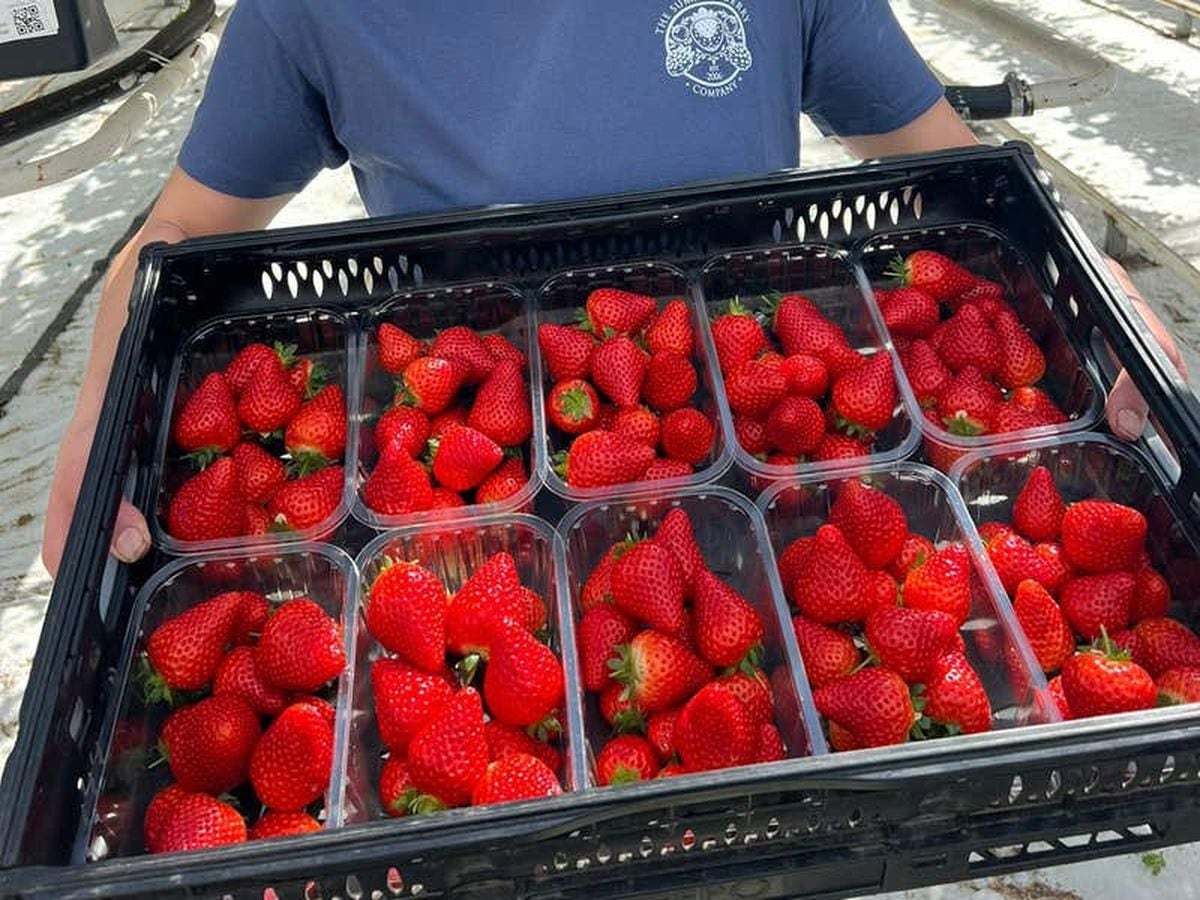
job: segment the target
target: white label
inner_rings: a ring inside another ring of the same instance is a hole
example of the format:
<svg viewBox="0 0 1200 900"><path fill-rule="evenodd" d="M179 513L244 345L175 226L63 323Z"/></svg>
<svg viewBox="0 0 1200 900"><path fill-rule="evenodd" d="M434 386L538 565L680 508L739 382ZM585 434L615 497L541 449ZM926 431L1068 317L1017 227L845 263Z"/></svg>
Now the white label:
<svg viewBox="0 0 1200 900"><path fill-rule="evenodd" d="M53 0L0 0L0 44L55 35L60 30Z"/></svg>

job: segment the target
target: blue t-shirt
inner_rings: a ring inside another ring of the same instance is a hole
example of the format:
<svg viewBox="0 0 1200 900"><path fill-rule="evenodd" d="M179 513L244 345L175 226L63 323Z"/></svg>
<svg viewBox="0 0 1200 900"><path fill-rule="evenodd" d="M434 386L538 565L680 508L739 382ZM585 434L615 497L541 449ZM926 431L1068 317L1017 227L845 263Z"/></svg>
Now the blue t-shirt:
<svg viewBox="0 0 1200 900"><path fill-rule="evenodd" d="M914 50L884 0L477 0L462 4L440 0L239 0L230 20L179 163L192 177L221 192L243 197L264 197L299 191L320 169L350 162L366 209L376 215L573 198L663 187L700 180L752 175L796 166L799 155L799 113L802 109L828 132L845 135L879 134L904 126L932 106L943 89Z"/></svg>

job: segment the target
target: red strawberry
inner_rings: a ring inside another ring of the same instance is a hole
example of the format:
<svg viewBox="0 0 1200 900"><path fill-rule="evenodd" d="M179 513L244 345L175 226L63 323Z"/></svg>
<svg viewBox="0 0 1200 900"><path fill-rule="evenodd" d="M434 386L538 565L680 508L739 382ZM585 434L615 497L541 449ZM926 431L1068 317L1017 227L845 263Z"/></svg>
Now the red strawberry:
<svg viewBox="0 0 1200 900"><path fill-rule="evenodd" d="M490 437L468 426L455 426L448 430L439 441L433 457L432 473L442 486L461 492L478 486L503 460L503 451Z"/></svg>
<svg viewBox="0 0 1200 900"><path fill-rule="evenodd" d="M466 407L460 404L430 418L429 439L439 439L455 425L466 425L469 412Z"/></svg>
<svg viewBox="0 0 1200 900"><path fill-rule="evenodd" d="M1171 618L1152 618L1139 621L1132 631L1137 637L1132 652L1134 661L1146 669L1155 678L1170 668L1200 666L1200 638L1185 625Z"/></svg>
<svg viewBox="0 0 1200 900"><path fill-rule="evenodd" d="M885 303L881 301L881 307L885 324L893 336L913 338L926 338L941 321L937 301L927 293L919 288L901 287L890 292Z"/></svg>
<svg viewBox="0 0 1200 900"><path fill-rule="evenodd" d="M172 536L183 541L204 541L239 536L245 531L245 501L241 491L235 466L232 458L222 457L186 481L179 489L169 506L167 518L167 529Z"/></svg>
<svg viewBox="0 0 1200 900"><path fill-rule="evenodd" d="M363 502L372 510L383 515L402 515L432 508L434 499L428 473L420 464L410 457L401 443L397 442L386 450L362 487Z"/></svg>
<svg viewBox="0 0 1200 900"><path fill-rule="evenodd" d="M694 629L697 646L703 659L715 667L721 668L738 666L754 648L760 645L764 634L763 624L757 612L739 593L702 567L695 574Z"/></svg>
<svg viewBox="0 0 1200 900"><path fill-rule="evenodd" d="M785 396L768 415L765 429L768 440L777 449L787 454L801 456L811 452L821 441L825 434L824 416L819 406L810 398L798 396Z"/></svg>
<svg viewBox="0 0 1200 900"><path fill-rule="evenodd" d="M470 688L464 688L450 698L413 739L409 746L408 761L414 786L426 795L425 808L452 807L468 803L474 786L484 773L488 764L488 754L485 736L482 704L478 693Z"/></svg>
<svg viewBox="0 0 1200 900"><path fill-rule="evenodd" d="M246 842L247 832L244 820L235 808L204 793L186 793L173 803L161 826L157 830L157 839L153 845L147 842L149 851L164 853L206 849Z"/></svg>
<svg viewBox="0 0 1200 900"><path fill-rule="evenodd" d="M731 370L727 369L725 386L729 405L732 412L757 419L763 419L787 393L788 384L787 377L779 367L773 367L759 360L750 360Z"/></svg>
<svg viewBox="0 0 1200 900"><path fill-rule="evenodd" d="M626 440L643 444L652 448L657 448L661 434L661 427L659 419L651 410L644 406L621 408L615 415L611 430L614 435Z"/></svg>
<svg viewBox="0 0 1200 900"><path fill-rule="evenodd" d="M546 764L548 768L555 772L559 771L561 766L561 757L555 748L530 736L525 730L511 727L490 719L485 725L485 737L488 749L488 761L495 761L513 753L521 753L536 757Z"/></svg>
<svg viewBox="0 0 1200 900"><path fill-rule="evenodd" d="M1002 363L1000 341L994 329L974 306L965 306L946 322L938 348L938 352L944 362L952 371L957 372L967 367L974 367L987 377L994 374Z"/></svg>
<svg viewBox="0 0 1200 900"><path fill-rule="evenodd" d="M868 455L868 449L863 443L845 435L827 433L811 455L812 461L826 461L854 459Z"/></svg>
<svg viewBox="0 0 1200 900"><path fill-rule="evenodd" d="M1135 570L1145 546L1147 523L1143 513L1130 507L1106 501L1087 500L1073 504L1064 514L1061 527L1063 549L1072 565L1087 572L1105 572Z"/></svg>
<svg viewBox="0 0 1200 900"><path fill-rule="evenodd" d="M987 547L987 552L1004 588L1011 595L1023 580L1032 579L1042 583L1050 568L1041 558L1027 540L1014 532L1009 532L991 541Z"/></svg>
<svg viewBox="0 0 1200 900"><path fill-rule="evenodd" d="M651 354L672 353L687 356L691 355L695 342L690 310L686 302L678 298L666 303L646 328L645 339L647 348Z"/></svg>
<svg viewBox="0 0 1200 900"><path fill-rule="evenodd" d="M818 530L811 550L798 565L793 591L795 601L801 612L808 618L824 624L864 620L869 611L871 602L865 591L868 580L867 569L836 525L824 525Z"/></svg>
<svg viewBox="0 0 1200 900"><path fill-rule="evenodd" d="M951 373L928 341L918 340L913 342L903 359L905 372L918 402L924 408L936 407L942 395L952 378Z"/></svg>
<svg viewBox="0 0 1200 900"><path fill-rule="evenodd" d="M255 663L258 670L269 683L286 690L312 693L342 672L346 663L341 627L318 604L306 598L296 598L282 603L267 621L255 650Z"/></svg>
<svg viewBox="0 0 1200 900"><path fill-rule="evenodd" d="M248 504L256 504L265 502L271 498L276 490L284 484L287 478L286 470L282 462L254 442L241 442L233 448L232 457L237 471L238 481L242 495Z"/></svg>
<svg viewBox="0 0 1200 900"><path fill-rule="evenodd" d="M787 389L789 393L817 400L824 396L829 387L829 373L827 367L820 358L810 354L800 353L785 358L779 367L787 379Z"/></svg>
<svg viewBox="0 0 1200 900"><path fill-rule="evenodd" d="M268 504L268 511L274 521L287 529L302 531L316 527L333 516L342 500L345 474L342 465L331 466L289 482L276 491Z"/></svg>
<svg viewBox="0 0 1200 900"><path fill-rule="evenodd" d="M1044 672L1050 673L1058 670L1069 656L1075 651L1075 641L1063 613L1048 592L1037 581L1025 580L1018 585L1013 606L1018 621L1029 642L1035 657Z"/></svg>
<svg viewBox="0 0 1200 900"><path fill-rule="evenodd" d="M757 319L736 299L729 303L728 312L716 318L711 325L712 334L720 368L727 376L758 355L767 345L766 335Z"/></svg>
<svg viewBox="0 0 1200 900"><path fill-rule="evenodd" d="M468 376L468 370L459 362L437 357L429 356L416 358L403 370L402 384L397 393L397 400L416 407L431 416L438 414L449 407Z"/></svg>
<svg viewBox="0 0 1200 900"><path fill-rule="evenodd" d="M970 615L971 601L971 564L967 549L960 543L953 543L942 548L921 566L910 571L903 586L904 601L906 606L917 609L940 610L951 615L960 627Z"/></svg>
<svg viewBox="0 0 1200 900"><path fill-rule="evenodd" d="M240 599L240 608L231 639L234 644L252 644L256 642L271 611L271 604L263 594L253 591L236 591L229 594Z"/></svg>
<svg viewBox="0 0 1200 900"><path fill-rule="evenodd" d="M476 488L475 503L482 504L500 502L511 497L524 488L528 481L523 462L518 458L507 458Z"/></svg>
<svg viewBox="0 0 1200 900"><path fill-rule="evenodd" d="M585 613L594 606L601 604L607 604L612 602L611 591L611 571L617 557L628 549L628 545L624 543L618 543L608 550L587 578L582 589L580 604L582 609Z"/></svg>
<svg viewBox="0 0 1200 900"><path fill-rule="evenodd" d="M646 738L652 746L661 761L666 762L676 757L677 751L674 739L674 730L679 713L679 709L670 709L655 713L649 717L646 730Z"/></svg>
<svg viewBox="0 0 1200 900"><path fill-rule="evenodd" d="M181 800L192 794L176 784L170 784L154 795L147 807L143 821L143 831L146 848L151 853L161 852L162 833L171 815Z"/></svg>
<svg viewBox="0 0 1200 900"><path fill-rule="evenodd" d="M299 465L302 472L310 471L341 458L345 447L346 435L346 408L342 389L336 385L329 385L324 388L312 399L303 404L288 424L285 434L285 445Z"/></svg>
<svg viewBox="0 0 1200 900"><path fill-rule="evenodd" d="M260 735L259 716L241 697L221 695L206 698L172 713L163 726L162 741L172 775L177 783L185 790L216 794L233 789L245 780L251 752Z"/></svg>
<svg viewBox="0 0 1200 900"><path fill-rule="evenodd" d="M592 354L591 365L592 380L598 390L620 408L638 405L648 365L648 356L631 339L622 334L602 342Z"/></svg>
<svg viewBox="0 0 1200 900"><path fill-rule="evenodd" d="M645 738L634 735L621 735L608 742L600 751L596 759L596 783L601 786L618 785L639 781L651 780L656 777L659 767L654 749Z"/></svg>
<svg viewBox="0 0 1200 900"><path fill-rule="evenodd" d="M770 723L764 723L759 726L758 743L758 748L752 761L756 763L768 763L782 760L787 757L787 749L779 732L775 725Z"/></svg>
<svg viewBox="0 0 1200 900"><path fill-rule="evenodd" d="M327 377L324 367L309 358L304 358L299 360L287 370L290 383L301 394L302 398L308 399L312 397L319 391Z"/></svg>
<svg viewBox="0 0 1200 900"><path fill-rule="evenodd" d="M545 602L537 592L527 587L521 586L520 593L525 603L525 611L521 623L530 634L537 634L547 625L547 614Z"/></svg>
<svg viewBox="0 0 1200 900"><path fill-rule="evenodd" d="M685 596L691 598L699 572L705 569L704 558L696 542L691 522L687 514L682 508L676 507L667 512L651 542L666 548L672 555L682 574Z"/></svg>
<svg viewBox="0 0 1200 900"><path fill-rule="evenodd" d="M1200 702L1200 668L1192 667L1177 667L1162 673L1156 680L1158 695L1158 705L1173 705Z"/></svg>
<svg viewBox="0 0 1200 900"><path fill-rule="evenodd" d="M424 451L430 434L430 420L424 412L418 409L401 405L390 408L383 413L375 427L374 436L376 446L382 455L390 446L397 445L409 458L416 458Z"/></svg>
<svg viewBox="0 0 1200 900"><path fill-rule="evenodd" d="M714 682L725 688L740 700L745 707L752 724L763 724L773 721L775 710L774 698L768 679L762 669L754 668L749 671L739 670L717 678Z"/></svg>
<svg viewBox="0 0 1200 900"><path fill-rule="evenodd" d="M991 727L991 704L979 676L962 653L956 652L944 655L934 662L925 686L923 714L926 718L952 729L953 733L974 734L988 731Z"/></svg>
<svg viewBox="0 0 1200 900"><path fill-rule="evenodd" d="M425 672L438 673L443 670L447 637L446 626L446 592L437 576L417 563L402 561L388 561L371 584L365 614L366 625L373 637L386 649Z"/></svg>
<svg viewBox="0 0 1200 900"><path fill-rule="evenodd" d="M371 682L376 720L383 745L394 754L403 755L414 736L454 693L451 680L444 670L433 674L416 669L399 660L382 657L371 663Z"/></svg>
<svg viewBox="0 0 1200 900"><path fill-rule="evenodd" d="M250 781L259 799L267 807L278 810L301 810L325 793L329 785L333 760L334 731L332 717L327 710L313 703L300 701L285 709L266 730L255 747L250 762Z"/></svg>
<svg viewBox="0 0 1200 900"><path fill-rule="evenodd" d="M945 428L952 434L964 436L976 436L994 430L996 417L1001 398L1000 391L973 366L968 366L961 369L943 390L938 403L938 415Z"/></svg>
<svg viewBox="0 0 1200 900"><path fill-rule="evenodd" d="M462 496L458 493L442 487L432 488L430 510L443 510L463 508L467 505ZM488 478L480 488L477 494L501 470L499 469Z"/></svg>
<svg viewBox="0 0 1200 900"><path fill-rule="evenodd" d="M550 425L568 434L578 434L593 428L597 420L600 403L599 398L589 382L579 378L560 381L551 391L547 399L547 418Z"/></svg>
<svg viewBox="0 0 1200 900"><path fill-rule="evenodd" d="M535 725L547 718L562 702L564 686L561 663L551 650L519 625L509 623L492 639L483 685L483 691L489 714L500 722L516 727L525 727Z"/></svg>
<svg viewBox="0 0 1200 900"><path fill-rule="evenodd" d="M850 674L860 663L861 655L852 638L844 632L809 620L797 614L792 621L808 681L815 689Z"/></svg>
<svg viewBox="0 0 1200 900"><path fill-rule="evenodd" d="M527 618L528 605L522 589L514 558L508 552L499 552L490 557L463 583L446 608L446 645L454 654L463 655L477 653L486 658L500 631L508 624L524 624Z"/></svg>
<svg viewBox="0 0 1200 900"><path fill-rule="evenodd" d="M699 465L705 461L711 452L716 432L714 424L700 411L691 407L679 408L664 415L661 422L661 440L664 454L669 458L695 465Z"/></svg>
<svg viewBox="0 0 1200 900"><path fill-rule="evenodd" d="M732 418L735 435L743 450L751 456L767 455L771 449L771 443L767 433L765 420L753 419L744 415L735 413Z"/></svg>
<svg viewBox="0 0 1200 900"><path fill-rule="evenodd" d="M893 606L876 608L866 619L865 637L871 649L882 665L894 671L910 683L923 682L930 673L934 663L954 646L958 634L956 621L950 616L938 610L924 610Z"/></svg>
<svg viewBox="0 0 1200 900"><path fill-rule="evenodd" d="M1010 401L1003 401L997 405L992 430L996 433L1008 433L1041 427L1044 423L1037 418L1034 414L1015 406Z"/></svg>
<svg viewBox="0 0 1200 900"><path fill-rule="evenodd" d="M391 817L404 817L410 814L413 803L419 794L413 785L410 770L404 757L392 755L385 760L380 776L380 801L383 812Z"/></svg>
<svg viewBox="0 0 1200 900"><path fill-rule="evenodd" d="M1066 582L1075 577L1075 573L1067 561L1060 545L1056 543L1042 543L1035 546L1035 552L1042 563L1038 578L1042 584L1052 595L1057 596Z"/></svg>
<svg viewBox="0 0 1200 900"><path fill-rule="evenodd" d="M927 538L920 534L910 533L906 537L898 555L888 567L889 574L899 581L903 581L911 570L921 565L937 551L934 544Z"/></svg>
<svg viewBox="0 0 1200 900"><path fill-rule="evenodd" d="M234 398L226 379L218 372L213 372L206 376L197 389L190 395L176 419L172 436L176 444L187 453L199 453L216 454L228 451L238 442L241 430Z"/></svg>
<svg viewBox="0 0 1200 900"><path fill-rule="evenodd" d="M616 561L611 572L611 592L614 604L624 613L654 628L669 632L677 631L683 623L684 578L671 550L651 541L642 541L629 548Z"/></svg>
<svg viewBox="0 0 1200 900"><path fill-rule="evenodd" d="M654 449L644 444L629 442L608 431L590 431L576 438L563 462L556 464L556 470L569 486L576 488L585 488L621 484L639 480L655 458Z"/></svg>
<svg viewBox="0 0 1200 900"><path fill-rule="evenodd" d="M1048 395L1037 387L1018 387L1010 393L1010 401L1014 406L1032 413L1041 425L1062 424L1067 421L1067 417Z"/></svg>
<svg viewBox="0 0 1200 900"><path fill-rule="evenodd" d="M587 320L584 328L602 336L607 332L629 335L638 332L657 312L657 304L654 298L617 288L606 287L592 290L585 301Z"/></svg>
<svg viewBox="0 0 1200 900"><path fill-rule="evenodd" d="M224 371L225 380L235 396L240 396L250 384L259 367L265 360L273 358L277 361L282 361L280 350L291 351L295 349L280 346L274 349L262 343L253 343L240 350ZM290 359L291 353L285 355Z"/></svg>
<svg viewBox="0 0 1200 900"><path fill-rule="evenodd" d="M249 832L249 840L260 840L286 836L298 835L320 831L323 826L305 812L269 810L262 815Z"/></svg>
<svg viewBox="0 0 1200 900"><path fill-rule="evenodd" d="M1033 385L1044 376L1046 368L1045 355L1021 325L1015 314L999 315L993 323L1000 351L1000 361L996 375L1000 384L1009 389Z"/></svg>
<svg viewBox="0 0 1200 900"><path fill-rule="evenodd" d="M952 301L976 285L977 279L973 274L945 255L932 250L917 250L904 259L897 258L887 269L887 274L900 281L902 285L921 289L939 301Z"/></svg>
<svg viewBox="0 0 1200 900"><path fill-rule="evenodd" d="M422 342L392 323L385 322L380 324L378 331L379 351L379 363L385 371L395 376L402 375L409 364L424 354L425 350Z"/></svg>
<svg viewBox="0 0 1200 900"><path fill-rule="evenodd" d="M587 377L590 373L591 357L597 342L591 334L571 327L549 323L539 324L537 337L543 360L551 379L556 382Z"/></svg>
<svg viewBox="0 0 1200 900"><path fill-rule="evenodd" d="M758 730L748 716L745 707L733 693L720 684L712 683L704 687L684 705L678 717L674 731L674 741L682 762L689 771L703 771L743 765L753 761L758 743Z"/></svg>
<svg viewBox="0 0 1200 900"><path fill-rule="evenodd" d="M1135 581L1131 575L1122 572L1074 578L1063 587L1061 595L1061 609L1072 629L1087 641L1100 637L1102 628L1113 634L1129 625Z"/></svg>
<svg viewBox="0 0 1200 900"><path fill-rule="evenodd" d="M1063 664L1062 677L1063 691L1073 717L1078 718L1152 708L1157 701L1157 691L1152 677L1145 669L1128 659L1128 654L1113 647L1110 641L1105 641L1103 647L1076 653Z"/></svg>
<svg viewBox="0 0 1200 900"><path fill-rule="evenodd" d="M212 692L214 696L230 695L238 697L244 701L258 714L264 716L277 716L288 704L287 693L268 682L259 672L255 663L255 652L252 646L238 646L229 651L218 667L214 676Z"/></svg>
<svg viewBox="0 0 1200 900"><path fill-rule="evenodd" d="M904 511L898 502L882 491L860 480L850 480L843 486L830 510L828 522L838 527L857 554L868 567L879 569L890 565L899 554L908 536L908 524Z"/></svg>
<svg viewBox="0 0 1200 900"><path fill-rule="evenodd" d="M1062 685L1062 674L1057 675L1048 682L1048 691L1050 698L1064 722L1073 718Z"/></svg>
<svg viewBox="0 0 1200 900"><path fill-rule="evenodd" d="M513 361L503 361L497 363L478 389L467 420L467 425L483 433L502 447L512 447L522 445L532 434L533 423L529 392L526 386L523 368Z"/></svg>
<svg viewBox="0 0 1200 900"><path fill-rule="evenodd" d="M647 404L660 412L665 412L685 406L692 398L696 390L698 382L696 371L691 361L686 356L673 353L656 353L650 357L642 387L642 396Z"/></svg>
<svg viewBox="0 0 1200 900"><path fill-rule="evenodd" d="M581 676L585 689L598 693L611 684L609 661L620 658L616 647L630 642L638 631L634 623L618 610L607 604L599 604L585 612L578 626L577 643L579 653Z"/></svg>
<svg viewBox="0 0 1200 900"><path fill-rule="evenodd" d="M490 353L497 362L507 360L514 362L523 368L527 366L528 361L525 353L519 349L507 338L503 335L498 333L492 333L483 336L482 340Z"/></svg>
<svg viewBox="0 0 1200 900"><path fill-rule="evenodd" d="M951 306L956 309L967 303L973 303L978 306L988 303L1005 303L1005 290L1003 286L995 282L981 278L976 278L975 284L951 301Z"/></svg>
<svg viewBox="0 0 1200 900"><path fill-rule="evenodd" d="M485 380L496 364L495 358L488 349L481 336L468 327L459 325L450 327L437 334L429 349L429 356L459 363L464 372L464 384L478 384Z"/></svg>
<svg viewBox="0 0 1200 900"><path fill-rule="evenodd" d="M632 699L626 696L626 690L623 684L613 682L600 693L598 704L602 718L612 727L615 733L630 733L644 731L646 711Z"/></svg>
<svg viewBox="0 0 1200 900"><path fill-rule="evenodd" d="M246 524L245 535L250 536L265 535L270 533L272 529L272 521L268 513L263 507L248 503L245 508L245 520Z"/></svg>
<svg viewBox="0 0 1200 900"><path fill-rule="evenodd" d="M833 409L849 428L857 432L876 432L886 427L891 422L896 400L896 389L891 360L887 353L880 351L858 366L834 379L832 390Z"/></svg>
<svg viewBox="0 0 1200 900"><path fill-rule="evenodd" d="M165 699L170 699L169 690L200 690L210 682L234 633L244 602L242 594L230 592L213 597L164 622L153 631L147 640L147 656L150 664L168 690L164 691L162 685L148 685L148 689Z"/></svg>
<svg viewBox="0 0 1200 900"><path fill-rule="evenodd" d="M541 760L529 755L516 753L490 763L472 791L471 803L475 806L552 796L562 794L562 788L554 772Z"/></svg>
<svg viewBox="0 0 1200 900"><path fill-rule="evenodd" d="M1044 466L1038 466L1032 472L1014 503L1012 517L1014 526L1030 541L1041 542L1057 540L1065 510L1065 504L1054 483L1052 475Z"/></svg>
<svg viewBox="0 0 1200 900"><path fill-rule="evenodd" d="M624 695L641 708L651 713L671 707L690 695L711 678L711 669L678 639L652 630L638 633L629 644L619 648L620 657L619 664L613 668L613 677L625 687Z"/></svg>
<svg viewBox="0 0 1200 900"><path fill-rule="evenodd" d="M845 335L839 327L825 318L812 302L800 295L787 295L779 299L772 322L773 331L780 341L785 356L805 353L816 356L829 366L840 350L849 347Z"/></svg>
<svg viewBox="0 0 1200 900"><path fill-rule="evenodd" d="M814 698L818 711L830 721L831 735L835 724L841 731L846 742L836 749L855 749L904 743L916 717L908 687L899 675L885 668L871 667L825 685L814 692Z"/></svg>
<svg viewBox="0 0 1200 900"><path fill-rule="evenodd" d="M302 404L302 395L291 383L286 370L276 355L272 354L257 367L252 379L241 394L237 408L238 417L250 430L264 434L276 431L289 422Z"/></svg>
<svg viewBox="0 0 1200 900"><path fill-rule="evenodd" d="M1164 617L1168 614L1171 598L1170 587L1166 580L1153 568L1146 566L1137 572L1131 611L1131 620L1135 623L1143 619Z"/></svg>

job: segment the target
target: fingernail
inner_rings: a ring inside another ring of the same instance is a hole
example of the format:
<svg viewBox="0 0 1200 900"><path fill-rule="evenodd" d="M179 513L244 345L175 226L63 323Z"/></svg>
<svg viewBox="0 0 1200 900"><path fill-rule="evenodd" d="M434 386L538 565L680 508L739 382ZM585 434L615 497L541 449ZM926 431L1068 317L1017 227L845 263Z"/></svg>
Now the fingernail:
<svg viewBox="0 0 1200 900"><path fill-rule="evenodd" d="M139 529L130 526L120 533L115 543L115 555L124 562L134 562L144 555L147 545L145 537Z"/></svg>
<svg viewBox="0 0 1200 900"><path fill-rule="evenodd" d="M1124 409L1119 412L1117 416L1117 425L1122 434L1130 438L1140 437L1145 425L1145 421L1143 417L1133 410L1129 409Z"/></svg>

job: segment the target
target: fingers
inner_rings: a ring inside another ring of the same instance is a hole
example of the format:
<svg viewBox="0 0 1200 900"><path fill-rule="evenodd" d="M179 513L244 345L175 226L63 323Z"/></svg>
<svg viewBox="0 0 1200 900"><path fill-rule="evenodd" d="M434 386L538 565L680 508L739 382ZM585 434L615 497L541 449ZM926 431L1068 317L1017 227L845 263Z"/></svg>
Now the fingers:
<svg viewBox="0 0 1200 900"><path fill-rule="evenodd" d="M1106 414L1109 426L1115 435L1125 440L1132 441L1138 439L1144 431L1149 408L1140 392L1126 371L1122 368L1109 395L1106 408Z"/></svg>
<svg viewBox="0 0 1200 900"><path fill-rule="evenodd" d="M113 556L126 563L135 562L143 557L150 549L151 541L149 531L144 518L136 508L123 499L119 508L113 533L113 539L110 550Z"/></svg>

